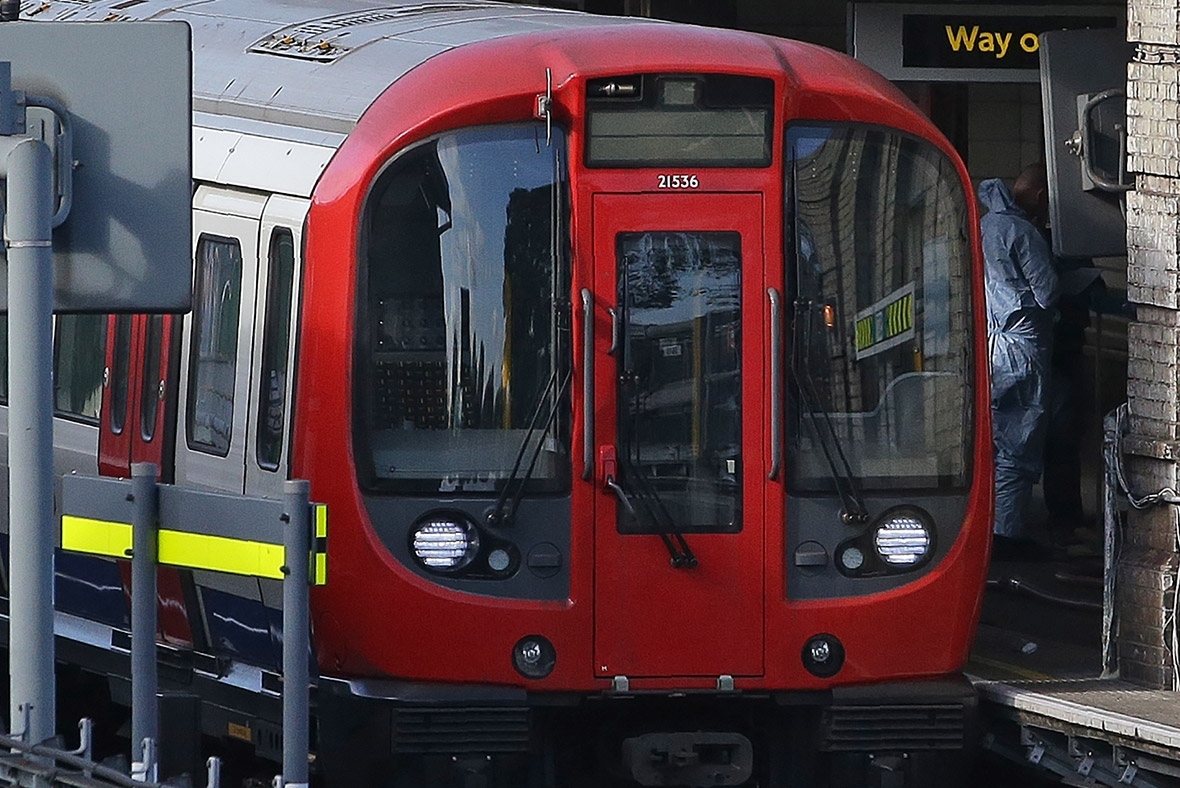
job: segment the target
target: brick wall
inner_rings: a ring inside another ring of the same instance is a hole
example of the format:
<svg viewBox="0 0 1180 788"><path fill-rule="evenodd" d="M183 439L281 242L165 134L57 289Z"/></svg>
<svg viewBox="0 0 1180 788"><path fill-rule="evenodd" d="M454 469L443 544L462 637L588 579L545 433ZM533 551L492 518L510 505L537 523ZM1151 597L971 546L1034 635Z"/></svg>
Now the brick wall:
<svg viewBox="0 0 1180 788"><path fill-rule="evenodd" d="M1132 414L1131 434L1125 445L1129 483L1140 495L1180 485L1180 242L1180 0L1128 0L1128 39L1137 45L1135 57L1128 69L1128 139L1129 169L1137 174L1137 188L1127 198L1128 250L1128 297L1140 305L1136 322L1129 328L1128 400ZM1168 505L1130 511L1118 566L1116 604L1119 620L1119 667L1124 678L1153 688L1177 688L1172 649L1178 563L1176 506Z"/></svg>

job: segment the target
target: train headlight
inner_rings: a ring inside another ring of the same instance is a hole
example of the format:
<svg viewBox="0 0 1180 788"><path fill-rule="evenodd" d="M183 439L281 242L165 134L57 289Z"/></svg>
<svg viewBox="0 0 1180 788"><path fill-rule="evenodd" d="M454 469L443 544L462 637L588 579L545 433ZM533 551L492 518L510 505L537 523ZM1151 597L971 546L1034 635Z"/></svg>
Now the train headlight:
<svg viewBox="0 0 1180 788"><path fill-rule="evenodd" d="M467 518L454 513L441 513L428 516L415 525L411 533L411 550L416 559L428 569L445 572L457 571L469 565L479 553L480 542L478 530Z"/></svg>
<svg viewBox="0 0 1180 788"><path fill-rule="evenodd" d="M887 565L898 568L915 566L929 558L933 544L933 536L926 519L919 514L917 510L909 508L900 508L885 515L874 527L873 544L881 560Z"/></svg>

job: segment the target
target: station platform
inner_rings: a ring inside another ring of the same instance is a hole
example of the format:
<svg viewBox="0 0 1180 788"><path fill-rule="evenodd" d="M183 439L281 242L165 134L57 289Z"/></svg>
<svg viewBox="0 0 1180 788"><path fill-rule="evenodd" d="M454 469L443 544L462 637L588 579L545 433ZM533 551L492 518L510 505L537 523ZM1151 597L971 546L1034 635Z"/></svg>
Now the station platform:
<svg viewBox="0 0 1180 788"><path fill-rule="evenodd" d="M1141 786L1151 788L1180 785L1180 693L1142 688L1119 679L1116 671L1103 669L1102 621L1103 599L1101 559L1075 559L1058 561L992 564L980 627L966 672L979 690L983 747L1020 765L1071 785Z"/></svg>

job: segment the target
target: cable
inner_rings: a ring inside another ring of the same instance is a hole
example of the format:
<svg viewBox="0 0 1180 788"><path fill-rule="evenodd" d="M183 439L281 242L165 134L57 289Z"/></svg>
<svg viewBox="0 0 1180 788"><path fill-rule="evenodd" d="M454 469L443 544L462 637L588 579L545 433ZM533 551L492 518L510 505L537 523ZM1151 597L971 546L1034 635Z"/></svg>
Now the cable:
<svg viewBox="0 0 1180 788"><path fill-rule="evenodd" d="M1141 509L1164 503L1175 504L1180 504L1180 493L1171 487L1165 487L1154 493L1142 496L1135 495L1125 477L1122 465L1122 452L1117 447L1112 454L1115 470L1120 487L1126 495L1129 502L1134 508ZM1115 409L1116 429L1116 443L1125 434L1124 421L1126 415L1129 411L1128 403L1123 403Z"/></svg>
<svg viewBox="0 0 1180 788"><path fill-rule="evenodd" d="M1172 691L1180 690L1180 637L1176 631L1176 619L1180 613L1180 590L1176 586L1180 581L1180 567L1178 567L1172 585L1172 609L1171 622L1165 621L1164 625L1172 624ZM1175 532L1175 549L1180 551L1180 512L1173 512L1172 522Z"/></svg>
<svg viewBox="0 0 1180 788"><path fill-rule="evenodd" d="M1154 493L1137 497L1132 491L1126 479L1122 465L1122 453L1117 444L1125 433L1124 421L1129 411L1129 403L1122 403L1115 411L1115 447L1109 454L1120 487L1126 495L1128 501L1134 508L1142 509L1161 504L1180 504L1180 494L1173 487L1165 487ZM1170 644L1169 653L1172 670L1172 691L1180 690L1180 634L1176 625L1180 619L1180 567L1173 578L1172 590L1173 600L1172 609L1167 611L1163 624L1162 638ZM1173 511L1174 528L1174 550L1180 552L1180 511Z"/></svg>

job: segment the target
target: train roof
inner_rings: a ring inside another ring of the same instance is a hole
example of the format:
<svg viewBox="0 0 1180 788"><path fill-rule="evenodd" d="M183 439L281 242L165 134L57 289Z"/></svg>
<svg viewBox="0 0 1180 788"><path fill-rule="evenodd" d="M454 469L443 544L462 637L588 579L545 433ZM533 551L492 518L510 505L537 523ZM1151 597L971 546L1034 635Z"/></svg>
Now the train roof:
<svg viewBox="0 0 1180 788"><path fill-rule="evenodd" d="M617 25L627 20L485 0L456 0L452 2L370 2L351 0L51 0L24 17L62 21L138 21L183 20L192 29L194 112L263 122L324 133L323 141L348 133L381 92L415 66L450 49L478 41L547 30Z"/></svg>
<svg viewBox="0 0 1180 788"><path fill-rule="evenodd" d="M64 22L185 21L192 31L194 140L193 172L195 179L307 197L332 155L380 95L410 71L434 57L469 44L530 34L569 41L571 33L592 32L592 50L575 47L565 52L571 64L580 58L573 50L598 52L594 59L617 64L620 69L674 68L691 62L696 69L731 60L736 37L762 44L742 50L746 64L787 71L798 88L829 94L835 101L872 98L896 106L909 103L891 85L868 69L829 49L742 32L698 28L686 39L670 39L695 28L660 21L598 15L491 0L129 0L26 0L21 19ZM612 35L627 28L642 37Z"/></svg>

